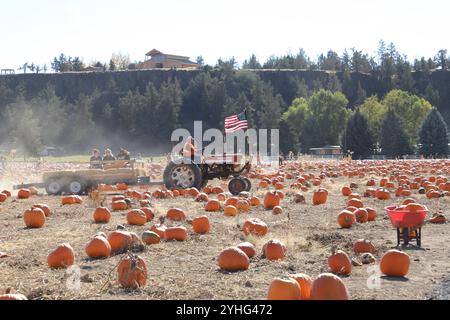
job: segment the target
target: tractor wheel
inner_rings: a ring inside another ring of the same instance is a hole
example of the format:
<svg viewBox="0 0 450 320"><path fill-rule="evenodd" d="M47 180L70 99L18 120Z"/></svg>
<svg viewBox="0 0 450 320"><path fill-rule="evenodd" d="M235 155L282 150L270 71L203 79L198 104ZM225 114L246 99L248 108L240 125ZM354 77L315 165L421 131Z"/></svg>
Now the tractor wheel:
<svg viewBox="0 0 450 320"><path fill-rule="evenodd" d="M47 194L51 196L56 195L61 195L61 194L63 190L63 183L61 180L55 179L50 179L45 182L45 187Z"/></svg>
<svg viewBox="0 0 450 320"><path fill-rule="evenodd" d="M245 190L243 191L249 192L251 191L252 185L250 180L246 178L241 179L245 182L246 186Z"/></svg>
<svg viewBox="0 0 450 320"><path fill-rule="evenodd" d="M74 177L70 179L69 178L68 182L65 187L65 192L68 194L76 195L80 195L84 193L86 190L86 183L82 178L78 177Z"/></svg>
<svg viewBox="0 0 450 320"><path fill-rule="evenodd" d="M170 190L174 188L178 188L185 189L194 187L200 190L204 182L202 179L201 169L190 161L183 160L185 161L173 161L168 164L164 172L163 178L166 188Z"/></svg>
<svg viewBox="0 0 450 320"><path fill-rule="evenodd" d="M243 179L239 178L235 178L230 181L228 186L229 188L230 193L235 196L240 194L241 192L246 191L247 184L246 183Z"/></svg>

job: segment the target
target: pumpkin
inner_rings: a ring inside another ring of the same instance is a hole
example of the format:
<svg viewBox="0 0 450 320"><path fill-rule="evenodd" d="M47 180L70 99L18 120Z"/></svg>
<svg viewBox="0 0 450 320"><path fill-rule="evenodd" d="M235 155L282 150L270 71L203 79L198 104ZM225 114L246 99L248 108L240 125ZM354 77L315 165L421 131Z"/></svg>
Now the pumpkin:
<svg viewBox="0 0 450 320"><path fill-rule="evenodd" d="M215 187L212 189L212 193L216 194L220 194L225 192L224 191L221 187Z"/></svg>
<svg viewBox="0 0 450 320"><path fill-rule="evenodd" d="M113 196L112 198L112 202L120 201L121 200L125 200L126 197L122 195L117 195L119 196Z"/></svg>
<svg viewBox="0 0 450 320"><path fill-rule="evenodd" d="M166 229L165 232L165 239L168 241L174 240L179 241L186 241L188 236L186 227L181 226L179 227L171 227Z"/></svg>
<svg viewBox="0 0 450 320"><path fill-rule="evenodd" d="M45 204L36 204L32 206L32 209L37 208L38 208L44 211L45 216L48 217L51 215L51 209Z"/></svg>
<svg viewBox="0 0 450 320"><path fill-rule="evenodd" d="M236 207L231 205L229 205L225 207L224 211L224 215L227 216L236 216L238 213L238 211Z"/></svg>
<svg viewBox="0 0 450 320"><path fill-rule="evenodd" d="M301 288L299 284L295 279L289 278L287 279L275 278L272 282L268 290L268 300L301 300Z"/></svg>
<svg viewBox="0 0 450 320"><path fill-rule="evenodd" d="M0 203L5 202L8 198L8 196L4 193L0 193Z"/></svg>
<svg viewBox="0 0 450 320"><path fill-rule="evenodd" d="M12 196L11 192L7 190L3 190L1 193L5 194L8 198Z"/></svg>
<svg viewBox="0 0 450 320"><path fill-rule="evenodd" d="M110 244L106 238L102 236L97 236L87 244L85 248L85 251L88 257L95 259L104 258L110 257L112 249Z"/></svg>
<svg viewBox="0 0 450 320"><path fill-rule="evenodd" d="M359 209L354 212L354 213L356 220L359 223L366 223L368 220L368 213L366 209L362 208Z"/></svg>
<svg viewBox="0 0 450 320"><path fill-rule="evenodd" d="M209 200L205 206L205 210L208 212L216 212L221 210L221 205L219 201L217 200Z"/></svg>
<svg viewBox="0 0 450 320"><path fill-rule="evenodd" d="M250 202L246 200L239 200L237 204L237 209L242 212L246 212L250 211L251 207Z"/></svg>
<svg viewBox="0 0 450 320"><path fill-rule="evenodd" d="M430 223L437 224L443 224L447 222L447 218L442 214L436 214L436 215L432 217L429 221Z"/></svg>
<svg viewBox="0 0 450 320"><path fill-rule="evenodd" d="M220 201L225 201L226 199L226 195L223 193L217 195L217 199Z"/></svg>
<svg viewBox="0 0 450 320"><path fill-rule="evenodd" d="M410 212L413 213L424 210L425 209L423 205L416 203L408 203L410 204L406 205L405 209Z"/></svg>
<svg viewBox="0 0 450 320"><path fill-rule="evenodd" d="M341 279L335 275L330 273L325 273L319 275L313 282L311 290L311 300L349 300L350 298L348 291L345 285Z"/></svg>
<svg viewBox="0 0 450 320"><path fill-rule="evenodd" d="M164 239L165 237L165 232L167 228L165 225L157 224L158 225L153 225L149 230L156 233L160 238Z"/></svg>
<svg viewBox="0 0 450 320"><path fill-rule="evenodd" d="M256 255L256 251L255 247L252 243L246 242L240 244L236 247L238 248L245 252L246 255L250 258L254 257Z"/></svg>
<svg viewBox="0 0 450 320"><path fill-rule="evenodd" d="M166 216L169 219L173 221L181 221L186 220L186 215L184 211L178 208L172 208L167 211Z"/></svg>
<svg viewBox="0 0 450 320"><path fill-rule="evenodd" d="M354 252L358 254L367 253L376 253L376 251L377 251L375 247L371 242L371 241L363 239L359 239L354 243L353 248Z"/></svg>
<svg viewBox="0 0 450 320"><path fill-rule="evenodd" d="M407 198L409 199L406 199L403 201L403 205L407 205L411 203L416 203L416 200L411 198Z"/></svg>
<svg viewBox="0 0 450 320"><path fill-rule="evenodd" d="M148 245L152 245L160 243L160 241L161 237L156 233L152 231L145 231L141 237L143 242Z"/></svg>
<svg viewBox="0 0 450 320"><path fill-rule="evenodd" d="M228 198L225 202L225 206L232 206L237 207L237 206L239 199L240 198L234 197L230 197L232 198Z"/></svg>
<svg viewBox="0 0 450 320"><path fill-rule="evenodd" d="M209 232L210 230L210 224L209 220L207 216L199 216L201 217L194 218L192 222L193 230L195 233L200 234L205 234Z"/></svg>
<svg viewBox="0 0 450 320"><path fill-rule="evenodd" d="M335 251L333 247L332 252L328 259L328 264L331 271L332 272L336 274L343 275L349 275L352 271L352 263L348 255L344 252L340 250Z"/></svg>
<svg viewBox="0 0 450 320"><path fill-rule="evenodd" d="M209 198L207 194L205 193L200 193L196 196L195 201L198 202L208 202Z"/></svg>
<svg viewBox="0 0 450 320"><path fill-rule="evenodd" d="M320 189L315 191L314 190L312 202L313 200L313 205L319 205L324 204L327 202L328 192L324 189Z"/></svg>
<svg viewBox="0 0 450 320"><path fill-rule="evenodd" d="M343 187L342 187L341 191L343 196L349 196L352 192L353 191L349 188L351 187L345 186Z"/></svg>
<svg viewBox="0 0 450 320"><path fill-rule="evenodd" d="M286 247L285 246L281 241L277 240L269 240L263 247L263 256L265 257L269 260L283 260L285 256L286 251Z"/></svg>
<svg viewBox="0 0 450 320"><path fill-rule="evenodd" d="M408 274L409 270L410 262L410 258L408 254L398 250L394 249L386 252L382 257L380 263L380 269L382 273L388 276L397 277L403 277Z"/></svg>
<svg viewBox="0 0 450 320"><path fill-rule="evenodd" d="M254 207L257 207L261 205L261 201L258 197L254 196L252 197L251 197L250 201L250 205Z"/></svg>
<svg viewBox="0 0 450 320"><path fill-rule="evenodd" d="M347 201L347 207L351 207L362 208L364 207L363 203L360 199L354 198L353 198Z"/></svg>
<svg viewBox="0 0 450 320"><path fill-rule="evenodd" d="M33 209L26 210L23 216L24 222L27 228L41 228L44 226L45 222L45 214L43 210L39 208L31 208Z"/></svg>
<svg viewBox="0 0 450 320"><path fill-rule="evenodd" d="M119 201L114 201L112 204L112 210L115 211L121 211L126 210L128 209L128 205L126 201L124 200L117 200Z"/></svg>
<svg viewBox="0 0 450 320"><path fill-rule="evenodd" d="M146 217L147 222L149 222L153 220L155 216L155 215L152 209L148 207L144 207L139 210L143 211Z"/></svg>
<svg viewBox="0 0 450 320"><path fill-rule="evenodd" d="M121 191L125 191L128 190L128 185L124 183L117 183L116 186L117 190Z"/></svg>
<svg viewBox="0 0 450 320"><path fill-rule="evenodd" d="M9 293L9 291L8 289L8 293L2 294L0 294L0 301L4 301L9 300L11 301L16 300L28 300L28 299L25 295L16 293Z"/></svg>
<svg viewBox="0 0 450 320"><path fill-rule="evenodd" d="M82 202L82 201L81 197L77 196L67 196L62 198L62 205L68 205L81 204Z"/></svg>
<svg viewBox="0 0 450 320"><path fill-rule="evenodd" d="M245 252L240 249L236 247L230 247L221 251L218 257L217 261L220 268L227 271L232 272L247 270L249 267L250 262L248 257Z"/></svg>
<svg viewBox="0 0 450 320"><path fill-rule="evenodd" d="M281 206L278 206L274 207L272 211L274 215L278 215L283 213L283 210Z"/></svg>
<svg viewBox="0 0 450 320"><path fill-rule="evenodd" d="M145 225L147 221L147 217L145 213L142 210L138 209L134 209L136 210L131 210L127 215L127 221L129 225L134 225L141 226Z"/></svg>
<svg viewBox="0 0 450 320"><path fill-rule="evenodd" d="M190 188L188 194L193 197L195 197L200 193L198 189L194 187L192 188Z"/></svg>
<svg viewBox="0 0 450 320"><path fill-rule="evenodd" d="M266 223L263 221L257 218L252 218L245 221L242 229L245 235L253 234L254 235L262 237L266 235L268 231L268 227Z"/></svg>
<svg viewBox="0 0 450 320"><path fill-rule="evenodd" d="M49 267L52 268L65 268L69 267L74 264L75 258L74 251L70 244L65 243L60 245L57 248L47 256L47 262Z"/></svg>
<svg viewBox="0 0 450 320"><path fill-rule="evenodd" d="M258 186L260 187L258 188L265 189L269 187L269 183L267 181L263 180L261 181L260 181Z"/></svg>
<svg viewBox="0 0 450 320"><path fill-rule="evenodd" d="M110 221L111 217L111 213L109 209L105 207L100 207L96 209L93 216L95 222L98 223L107 223Z"/></svg>
<svg viewBox="0 0 450 320"><path fill-rule="evenodd" d="M20 189L18 192L18 199L28 199L31 195L31 191L28 189Z"/></svg>
<svg viewBox="0 0 450 320"><path fill-rule="evenodd" d="M142 257L135 255L129 254L121 260L117 268L119 284L125 288L136 289L145 286L147 279L147 267L145 262Z"/></svg>
<svg viewBox="0 0 450 320"><path fill-rule="evenodd" d="M364 209L367 211L368 215L368 221L372 221L371 222L376 220L377 214L375 210L372 208L368 207Z"/></svg>
<svg viewBox="0 0 450 320"><path fill-rule="evenodd" d="M264 207L265 209L272 210L274 207L279 205L281 200L278 192L274 191L269 191L265 193L264 202L263 200Z"/></svg>
<svg viewBox="0 0 450 320"><path fill-rule="evenodd" d="M297 281L297 282L300 286L301 292L300 300L310 300L311 298L311 287L312 289L313 279L309 276L308 275L301 273L297 273L299 274L293 274L289 275L289 277Z"/></svg>
<svg viewBox="0 0 450 320"><path fill-rule="evenodd" d="M107 238L112 250L112 252L117 253L123 252L123 251L127 250L130 245L131 245L133 241L132 236L130 232L126 231L117 230L110 233Z"/></svg>
<svg viewBox="0 0 450 320"><path fill-rule="evenodd" d="M345 210L338 215L337 220L338 224L343 228L350 228L356 220L355 216L351 211Z"/></svg>
<svg viewBox="0 0 450 320"><path fill-rule="evenodd" d="M389 200L390 198L390 193L387 189L381 188L379 189L377 189L375 195L377 199L382 200Z"/></svg>

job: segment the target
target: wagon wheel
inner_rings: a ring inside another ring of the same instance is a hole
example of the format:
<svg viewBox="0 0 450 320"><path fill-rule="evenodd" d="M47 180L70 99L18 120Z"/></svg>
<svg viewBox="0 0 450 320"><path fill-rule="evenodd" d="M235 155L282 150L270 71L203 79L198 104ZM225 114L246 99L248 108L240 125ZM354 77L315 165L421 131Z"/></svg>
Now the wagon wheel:
<svg viewBox="0 0 450 320"><path fill-rule="evenodd" d="M79 195L83 194L86 190L86 182L80 177L72 177L72 178L68 180L68 182L65 187L65 192L68 194Z"/></svg>
<svg viewBox="0 0 450 320"><path fill-rule="evenodd" d="M63 189L63 184L61 180L55 179L50 179L45 182L45 188L48 195L59 195L62 193Z"/></svg>

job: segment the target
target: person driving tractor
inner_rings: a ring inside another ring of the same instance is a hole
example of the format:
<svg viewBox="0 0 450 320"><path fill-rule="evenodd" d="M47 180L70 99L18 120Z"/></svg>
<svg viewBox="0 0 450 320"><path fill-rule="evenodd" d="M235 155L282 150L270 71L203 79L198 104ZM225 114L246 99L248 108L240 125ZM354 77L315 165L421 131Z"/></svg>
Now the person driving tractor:
<svg viewBox="0 0 450 320"><path fill-rule="evenodd" d="M193 138L192 136L188 137L183 149L183 156L184 158L188 158L194 160L195 153L196 151L195 142Z"/></svg>

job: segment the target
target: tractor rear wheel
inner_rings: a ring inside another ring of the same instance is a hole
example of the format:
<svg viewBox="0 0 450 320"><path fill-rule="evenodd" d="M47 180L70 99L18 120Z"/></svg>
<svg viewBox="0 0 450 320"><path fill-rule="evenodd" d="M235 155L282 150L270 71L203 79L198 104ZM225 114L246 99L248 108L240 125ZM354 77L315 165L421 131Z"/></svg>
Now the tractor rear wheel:
<svg viewBox="0 0 450 320"><path fill-rule="evenodd" d="M189 160L173 161L168 164L164 172L163 179L164 177L164 183L167 189L179 188L184 189L190 188L194 187L200 190L204 182L202 176L200 168Z"/></svg>
<svg viewBox="0 0 450 320"><path fill-rule="evenodd" d="M230 193L235 196L240 194L242 192L246 191L247 185L245 181L243 179L239 178L235 178L230 181L228 186L229 188Z"/></svg>

